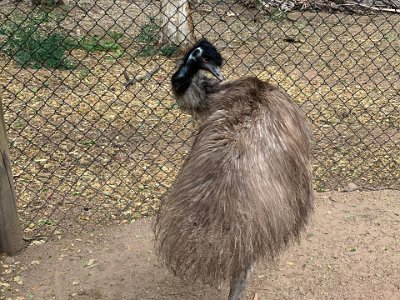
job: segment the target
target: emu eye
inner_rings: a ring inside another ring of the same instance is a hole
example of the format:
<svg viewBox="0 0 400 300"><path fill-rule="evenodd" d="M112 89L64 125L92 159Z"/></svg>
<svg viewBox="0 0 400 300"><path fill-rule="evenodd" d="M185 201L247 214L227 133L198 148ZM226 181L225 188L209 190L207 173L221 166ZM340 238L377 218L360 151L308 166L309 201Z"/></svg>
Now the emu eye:
<svg viewBox="0 0 400 300"><path fill-rule="evenodd" d="M203 61L206 62L208 61L208 59L203 57Z"/></svg>

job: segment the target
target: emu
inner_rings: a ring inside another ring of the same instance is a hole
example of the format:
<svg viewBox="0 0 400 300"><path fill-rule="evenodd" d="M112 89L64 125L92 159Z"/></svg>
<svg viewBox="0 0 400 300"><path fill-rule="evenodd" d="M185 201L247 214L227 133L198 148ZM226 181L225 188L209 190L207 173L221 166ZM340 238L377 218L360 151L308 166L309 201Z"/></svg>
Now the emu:
<svg viewBox="0 0 400 300"><path fill-rule="evenodd" d="M178 69L172 76L172 89L179 107L197 119L199 128L190 152L187 156L175 181L163 200L155 222L156 249L168 268L176 275L187 280L197 280L214 285L230 279L229 300L243 299L247 279L255 264L263 260L271 263L293 241L298 239L313 210L313 192L310 161L311 157L310 132L307 123L300 110L291 100L287 94L276 87L255 77L246 77L230 81L222 81L221 68L223 60L216 48L204 38L188 51ZM205 75L204 71L208 71L220 80Z"/></svg>

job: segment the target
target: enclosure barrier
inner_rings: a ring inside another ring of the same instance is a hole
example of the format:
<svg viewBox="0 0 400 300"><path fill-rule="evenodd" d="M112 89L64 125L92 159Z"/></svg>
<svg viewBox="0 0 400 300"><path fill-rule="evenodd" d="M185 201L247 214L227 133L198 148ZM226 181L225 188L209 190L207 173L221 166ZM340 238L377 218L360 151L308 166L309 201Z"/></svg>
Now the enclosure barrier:
<svg viewBox="0 0 400 300"><path fill-rule="evenodd" d="M179 111L171 94L169 80L182 50L196 39L205 36L216 45L225 59L223 69L224 77L230 79L251 75L267 80L287 91L308 117L313 128L314 182L316 191L399 188L400 167L399 132L400 17L398 1L288 1L214 0L198 1L172 0L152 1L148 0L50 1L0 1L0 93L3 104L19 213L23 226L25 240L43 239L94 229L99 226L128 223L153 214L158 208L159 201L172 182L191 144L196 127L189 117ZM7 148L3 135L1 146L3 156L1 193L8 193L0 200L0 239L8 239L4 231L4 215L9 216L8 222L18 230L10 170L4 158Z"/></svg>

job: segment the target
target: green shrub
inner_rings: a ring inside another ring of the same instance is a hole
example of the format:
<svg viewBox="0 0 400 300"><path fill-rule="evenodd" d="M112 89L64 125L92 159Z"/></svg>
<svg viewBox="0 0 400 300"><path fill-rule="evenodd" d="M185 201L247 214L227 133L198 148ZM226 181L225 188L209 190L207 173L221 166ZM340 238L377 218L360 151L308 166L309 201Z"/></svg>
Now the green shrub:
<svg viewBox="0 0 400 300"><path fill-rule="evenodd" d="M140 45L137 52L137 56L142 57L146 57L155 55L159 52L163 56L171 57L175 55L179 50L179 46L172 44L168 44L164 45L160 48L157 47L160 29L159 25L156 23L154 18L150 18L149 22L141 28L140 32L136 38L136 42Z"/></svg>
<svg viewBox="0 0 400 300"><path fill-rule="evenodd" d="M50 7L59 5L63 5L64 3L64 1L62 0L32 0L32 3L35 5L50 6Z"/></svg>
<svg viewBox="0 0 400 300"><path fill-rule="evenodd" d="M121 46L117 43L117 40L123 35L119 33L109 32L111 33L108 33L104 36L95 35L90 37L85 37L80 40L78 44L80 48L84 49L88 52L94 52L98 51L102 52L117 51L121 50Z"/></svg>
<svg viewBox="0 0 400 300"><path fill-rule="evenodd" d="M66 57L66 52L77 46L74 40L60 30L54 30L47 33L43 25L49 21L49 15L43 12L38 14L33 13L24 19L19 18L15 21L11 21L7 23L3 23L0 28L0 34L7 36L4 42L0 46L0 51L4 52L14 59L21 67L28 68L28 67L37 69L41 68L58 69L71 69L76 66L71 60Z"/></svg>
<svg viewBox="0 0 400 300"><path fill-rule="evenodd" d="M167 57L171 57L175 55L179 52L180 47L174 44L165 44L167 45L162 46L160 50L161 54L162 55Z"/></svg>
<svg viewBox="0 0 400 300"><path fill-rule="evenodd" d="M53 69L75 69L76 63L67 56L68 52L74 49L83 49L88 52L94 52L99 51L115 53L114 58L119 58L123 52L122 48L116 41L122 37L122 33L110 31L104 36L85 37L79 40L72 38L64 31L58 27L63 17L59 15L50 15L50 13L39 11L35 11L27 16L15 16L7 22L0 24L0 33L3 37L0 42L0 51L5 53L17 62L22 68L33 68L38 69L42 68ZM57 24L55 29L53 23Z"/></svg>

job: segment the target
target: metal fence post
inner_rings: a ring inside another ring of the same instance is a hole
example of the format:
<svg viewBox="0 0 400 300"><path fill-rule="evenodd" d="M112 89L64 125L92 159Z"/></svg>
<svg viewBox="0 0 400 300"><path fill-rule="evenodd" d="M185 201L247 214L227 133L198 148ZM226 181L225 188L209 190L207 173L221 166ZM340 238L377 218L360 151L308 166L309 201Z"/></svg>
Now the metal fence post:
<svg viewBox="0 0 400 300"><path fill-rule="evenodd" d="M23 236L16 205L16 197L13 178L11 168L5 125L1 99L0 100L0 152L1 156L0 161L0 251L9 254L14 254L22 248L23 244Z"/></svg>

